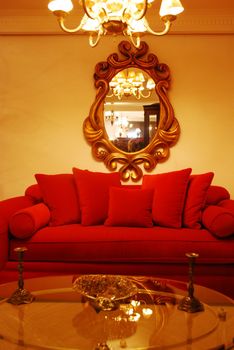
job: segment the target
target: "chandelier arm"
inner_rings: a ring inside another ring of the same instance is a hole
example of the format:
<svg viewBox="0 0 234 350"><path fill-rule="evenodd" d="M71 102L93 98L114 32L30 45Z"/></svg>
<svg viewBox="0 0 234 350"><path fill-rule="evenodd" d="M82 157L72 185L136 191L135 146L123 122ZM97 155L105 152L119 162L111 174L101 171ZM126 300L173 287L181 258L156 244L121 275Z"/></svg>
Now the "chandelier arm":
<svg viewBox="0 0 234 350"><path fill-rule="evenodd" d="M82 28L84 20L84 16L82 19L80 23L77 27L70 29L65 26L65 18L63 17L58 17L58 22L61 29L66 32L70 33L74 33L78 31Z"/></svg>
<svg viewBox="0 0 234 350"><path fill-rule="evenodd" d="M109 95L106 95L106 97L113 97L115 95L113 93Z"/></svg>
<svg viewBox="0 0 234 350"><path fill-rule="evenodd" d="M132 33L129 29L127 32L125 31L122 33L126 36L129 36L132 43L136 48L139 48L140 46L140 38L139 33L137 36L135 41L132 35Z"/></svg>
<svg viewBox="0 0 234 350"><path fill-rule="evenodd" d="M145 18L144 20L144 24L148 32L154 35L161 36L167 34L169 32L171 25L172 24L170 20L164 21L164 23L165 27L163 31L159 32L157 32L151 29L149 25L147 20Z"/></svg>
<svg viewBox="0 0 234 350"><path fill-rule="evenodd" d="M152 92L148 91L148 94L145 95L144 93L140 91L139 93L141 97L146 98L150 97L151 93Z"/></svg>
<svg viewBox="0 0 234 350"><path fill-rule="evenodd" d="M141 100L140 99L141 96L135 92L133 94L137 100Z"/></svg>
<svg viewBox="0 0 234 350"><path fill-rule="evenodd" d="M95 47L98 43L100 39L100 38L103 33L102 29L100 28L97 34L95 40L92 32L89 37L89 43L91 47ZM105 36L105 33L104 34Z"/></svg>
<svg viewBox="0 0 234 350"><path fill-rule="evenodd" d="M147 8L147 0L144 0L144 6L142 14L138 19L139 20L143 18L146 14Z"/></svg>
<svg viewBox="0 0 234 350"><path fill-rule="evenodd" d="M89 11L87 9L86 5L86 1L84 0L82 0L82 6L84 11L89 18L94 19L96 18L94 17L93 17Z"/></svg>

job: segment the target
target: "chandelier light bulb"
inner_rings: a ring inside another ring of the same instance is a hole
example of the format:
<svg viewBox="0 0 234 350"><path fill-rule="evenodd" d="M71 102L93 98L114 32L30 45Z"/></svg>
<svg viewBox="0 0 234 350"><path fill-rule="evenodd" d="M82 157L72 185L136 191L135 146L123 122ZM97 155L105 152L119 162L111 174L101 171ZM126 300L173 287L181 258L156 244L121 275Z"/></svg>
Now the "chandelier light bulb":
<svg viewBox="0 0 234 350"><path fill-rule="evenodd" d="M152 90L155 88L155 83L153 79L151 78L149 78L147 82L146 87L147 89Z"/></svg>
<svg viewBox="0 0 234 350"><path fill-rule="evenodd" d="M73 8L73 4L71 0L53 0L49 2L48 7L52 12L61 11L66 13L70 12Z"/></svg>
<svg viewBox="0 0 234 350"><path fill-rule="evenodd" d="M162 0L162 1L159 13L161 17L170 16L176 16L185 10L181 4L180 0Z"/></svg>

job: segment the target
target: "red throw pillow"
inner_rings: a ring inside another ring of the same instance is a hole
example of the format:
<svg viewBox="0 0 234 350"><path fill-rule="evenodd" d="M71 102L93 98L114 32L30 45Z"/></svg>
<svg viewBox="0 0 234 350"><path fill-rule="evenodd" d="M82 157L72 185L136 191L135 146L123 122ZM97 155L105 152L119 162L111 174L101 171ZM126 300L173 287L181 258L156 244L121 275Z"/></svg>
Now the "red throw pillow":
<svg viewBox="0 0 234 350"><path fill-rule="evenodd" d="M73 167L73 172L78 193L82 216L81 221L82 225L96 225L103 224L106 218L107 218L109 201L109 188L113 186L121 186L120 178L120 174L118 172L114 173L109 173L93 172L86 170L81 170Z"/></svg>
<svg viewBox="0 0 234 350"><path fill-rule="evenodd" d="M109 206L108 217L106 221L105 220L105 225L110 226L119 226L142 227L153 227L152 216L152 210L153 190L129 189L113 187L114 188L110 188Z"/></svg>
<svg viewBox="0 0 234 350"><path fill-rule="evenodd" d="M48 207L51 213L50 226L57 226L67 224L71 224L80 222L81 216L79 204L73 174L60 174L50 175L40 174L36 174L35 176L41 190L44 202Z"/></svg>
<svg viewBox="0 0 234 350"><path fill-rule="evenodd" d="M50 216L50 212L47 206L43 202L30 207L17 211L10 219L9 225L10 227L10 232L16 237L22 239L28 238L33 235L36 231L45 226L49 223Z"/></svg>
<svg viewBox="0 0 234 350"><path fill-rule="evenodd" d="M183 226L190 228L197 229L201 228L201 223L202 211L204 208L208 189L212 181L214 174L213 172L208 172L208 173L196 175L191 175L189 181L187 193L185 201L185 205L183 215Z"/></svg>
<svg viewBox="0 0 234 350"><path fill-rule="evenodd" d="M219 203L221 201L226 199L230 199L230 194L227 189L224 188L224 187L212 185L208 188L206 202L205 204L208 205L215 205Z"/></svg>
<svg viewBox="0 0 234 350"><path fill-rule="evenodd" d="M211 233L220 238L223 238L231 236L234 234L234 213L228 209L217 206L209 206L203 211L202 218L202 222L205 228L207 228Z"/></svg>
<svg viewBox="0 0 234 350"><path fill-rule="evenodd" d="M168 227L180 228L182 224L182 214L184 206L185 197L189 179L190 174L192 169L188 168L182 170L160 174L154 175L144 175L143 178L142 189L154 189L154 195L153 199L152 212L153 220L156 225Z"/></svg>
<svg viewBox="0 0 234 350"><path fill-rule="evenodd" d="M30 197L36 202L34 203L39 203L43 201L43 199L40 188L38 184L34 184L30 186L25 190L25 195Z"/></svg>

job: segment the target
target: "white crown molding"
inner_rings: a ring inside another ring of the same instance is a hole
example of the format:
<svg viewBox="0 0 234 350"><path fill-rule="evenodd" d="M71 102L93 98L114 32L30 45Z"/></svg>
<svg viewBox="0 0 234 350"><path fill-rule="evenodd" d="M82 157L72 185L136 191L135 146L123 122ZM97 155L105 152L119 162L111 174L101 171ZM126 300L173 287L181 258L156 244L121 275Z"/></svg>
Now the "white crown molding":
<svg viewBox="0 0 234 350"><path fill-rule="evenodd" d="M182 14L172 25L171 34L234 34L234 11L214 11L195 10ZM44 35L65 34L59 27L56 19L52 14L28 15L24 15L20 12L12 14L8 12L4 15L0 15L0 35ZM158 25L159 28L154 28L155 30L160 29L161 24L159 18L155 26L156 27ZM153 27L152 20L153 22L152 16L148 15L149 22ZM155 20L155 14L154 16L154 22ZM79 20L77 18L77 24Z"/></svg>
<svg viewBox="0 0 234 350"><path fill-rule="evenodd" d="M174 32L178 34L234 34L234 12L222 11L214 11L194 10L189 13L185 15L182 15L176 20L175 25Z"/></svg>

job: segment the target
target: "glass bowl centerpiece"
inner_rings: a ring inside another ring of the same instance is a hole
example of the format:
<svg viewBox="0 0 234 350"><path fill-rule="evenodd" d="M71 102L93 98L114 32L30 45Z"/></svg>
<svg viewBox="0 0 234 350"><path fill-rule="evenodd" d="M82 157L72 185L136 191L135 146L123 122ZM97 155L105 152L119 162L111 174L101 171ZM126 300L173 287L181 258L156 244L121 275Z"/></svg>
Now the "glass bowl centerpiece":
<svg viewBox="0 0 234 350"><path fill-rule="evenodd" d="M130 297L137 293L137 287L128 277L116 275L83 275L78 277L74 280L73 285L74 290L86 297L91 301L101 310L112 310L118 307L118 305L121 301Z"/></svg>

